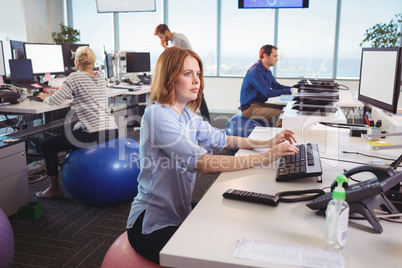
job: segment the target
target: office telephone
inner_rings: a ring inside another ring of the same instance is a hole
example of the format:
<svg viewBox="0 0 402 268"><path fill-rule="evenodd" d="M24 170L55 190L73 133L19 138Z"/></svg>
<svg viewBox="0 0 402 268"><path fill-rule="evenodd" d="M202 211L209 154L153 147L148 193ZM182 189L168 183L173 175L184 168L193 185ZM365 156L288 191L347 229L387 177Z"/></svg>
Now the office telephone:
<svg viewBox="0 0 402 268"><path fill-rule="evenodd" d="M393 190L399 192L400 183L402 180L402 172L398 172L396 170L402 161L402 155L389 166L379 165L364 165L353 168L343 173L348 178L355 174L363 172L369 172L375 175L375 178L349 185L346 183L342 184L346 191L346 202L349 204L351 213L358 213L368 220L377 233L381 233L383 229L379 221L374 212L374 209L380 207L385 211L391 214L400 213L394 205L387 197L387 191ZM336 182L331 185L331 191L307 203L306 206L313 210L318 210L316 214L324 214L327 206L332 197L332 190L334 189Z"/></svg>

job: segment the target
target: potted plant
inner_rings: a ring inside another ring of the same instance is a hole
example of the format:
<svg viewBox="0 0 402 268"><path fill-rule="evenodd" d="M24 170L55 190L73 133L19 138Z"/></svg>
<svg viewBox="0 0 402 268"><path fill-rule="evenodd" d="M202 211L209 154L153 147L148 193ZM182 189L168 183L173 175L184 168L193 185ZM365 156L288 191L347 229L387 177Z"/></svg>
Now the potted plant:
<svg viewBox="0 0 402 268"><path fill-rule="evenodd" d="M70 26L67 26L62 23L58 24L60 25L61 31L59 32L52 32L52 37L55 43L59 44L62 43L78 43L76 42L80 41L80 31L75 29Z"/></svg>
<svg viewBox="0 0 402 268"><path fill-rule="evenodd" d="M371 42L372 47L396 47L400 41L401 35L401 31L398 29L402 21L402 13L394 15L397 19L396 23L392 18L389 24L379 23L370 28L366 30L365 34L365 38L363 40L360 44L361 47L365 42Z"/></svg>

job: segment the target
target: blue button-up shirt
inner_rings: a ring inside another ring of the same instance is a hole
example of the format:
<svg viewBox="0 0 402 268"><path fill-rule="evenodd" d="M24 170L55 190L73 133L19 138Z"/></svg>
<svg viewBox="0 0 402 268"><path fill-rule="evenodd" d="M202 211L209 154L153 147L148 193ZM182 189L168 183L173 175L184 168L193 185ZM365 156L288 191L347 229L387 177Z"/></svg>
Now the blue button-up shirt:
<svg viewBox="0 0 402 268"><path fill-rule="evenodd" d="M156 230L169 226L179 226L191 211L191 200L196 178L196 168L197 162L201 156L208 152L207 148L224 148L226 141L225 131L214 128L207 122L187 108L184 109L181 115L177 114L171 107L155 104L147 107L142 119L140 137L140 149L141 169L138 179L138 193L131 205L131 209L126 228L131 228L140 214L146 209L143 222L143 234L149 234Z"/></svg>
<svg viewBox="0 0 402 268"><path fill-rule="evenodd" d="M242 85L240 99L241 106L239 108L240 110L244 110L250 107L251 104L256 103L265 103L270 97L274 97L279 96L283 94L291 94L291 87L286 86L279 84L273 76L270 70L266 69L263 65L260 60L250 67L245 76Z"/></svg>

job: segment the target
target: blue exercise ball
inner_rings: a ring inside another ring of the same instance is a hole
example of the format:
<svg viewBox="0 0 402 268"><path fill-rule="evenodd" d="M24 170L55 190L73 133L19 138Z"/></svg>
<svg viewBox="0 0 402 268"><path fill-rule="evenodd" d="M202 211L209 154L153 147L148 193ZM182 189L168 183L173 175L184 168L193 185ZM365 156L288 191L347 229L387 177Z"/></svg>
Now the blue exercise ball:
<svg viewBox="0 0 402 268"><path fill-rule="evenodd" d="M120 204L131 200L136 196L138 183L137 180L140 170L139 147L138 143L129 138L119 138L96 145L84 148L77 149L69 153L64 162L62 170L62 175L64 184L68 192L77 200L85 204L96 206L104 206Z"/></svg>
<svg viewBox="0 0 402 268"><path fill-rule="evenodd" d="M227 135L232 136L248 137L255 127L263 127L270 126L270 123L262 121L263 120L257 120L244 117L242 114L237 114L233 116L232 116L227 123L225 128L226 132Z"/></svg>

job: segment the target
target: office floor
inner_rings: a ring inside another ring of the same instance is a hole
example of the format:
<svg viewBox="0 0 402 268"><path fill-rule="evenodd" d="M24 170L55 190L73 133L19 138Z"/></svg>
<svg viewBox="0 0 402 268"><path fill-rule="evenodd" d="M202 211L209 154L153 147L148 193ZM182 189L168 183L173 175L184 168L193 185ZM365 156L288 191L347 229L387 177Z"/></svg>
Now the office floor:
<svg viewBox="0 0 402 268"><path fill-rule="evenodd" d="M85 205L77 201L67 192L62 183L62 188L65 194L64 198L51 200L41 200L34 196L36 192L44 189L48 184L48 179L33 183L29 185L31 202L41 202L43 206L43 215L37 220L24 220L20 214L15 214L9 217L14 233L15 243L15 250L13 268L22 267L100 267L107 250L116 238L125 231L126 220L130 209L130 202L118 205L105 207L96 207ZM193 197L194 201L198 201L216 179L219 174L205 175L198 174ZM211 125L224 130L227 120L234 114L211 114ZM139 132L131 129L127 135L138 142ZM229 150L216 150L215 154L234 154Z"/></svg>

